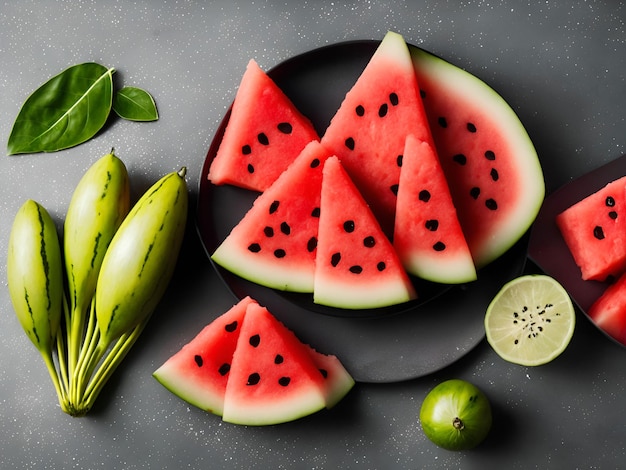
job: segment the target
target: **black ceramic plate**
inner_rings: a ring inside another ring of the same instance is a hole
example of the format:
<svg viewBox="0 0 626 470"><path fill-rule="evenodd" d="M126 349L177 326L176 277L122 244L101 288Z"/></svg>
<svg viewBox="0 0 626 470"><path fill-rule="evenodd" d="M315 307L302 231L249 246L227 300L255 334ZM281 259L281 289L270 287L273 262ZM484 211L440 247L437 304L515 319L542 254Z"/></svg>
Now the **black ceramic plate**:
<svg viewBox="0 0 626 470"><path fill-rule="evenodd" d="M302 339L322 352L337 355L358 382L395 382L423 376L455 362L479 343L484 336L483 316L488 303L506 281L520 274L525 264L527 241L526 237L501 258L479 272L479 280L470 284L452 287L420 282L417 288L421 298L417 301L374 311L359 311L328 309L312 304L311 296L303 294L287 294L246 281L214 264L215 268L236 297L251 296L267 307ZM347 92L360 74L378 45L380 41L356 41L323 47L289 59L267 72L294 103L312 122L321 136ZM217 150L229 117L228 112L217 131L207 155L200 177L197 220L198 233L209 256L250 207L257 194L230 186L214 186L207 179L208 170Z"/></svg>
<svg viewBox="0 0 626 470"><path fill-rule="evenodd" d="M540 268L547 274L553 277L561 283L584 314L588 317L587 312L593 303L603 292L608 287L606 283L595 281L584 281L581 276L581 272L574 260L555 222L556 215L582 199L600 189L610 182L626 174L626 154L566 184L546 198L531 231L528 256Z"/></svg>

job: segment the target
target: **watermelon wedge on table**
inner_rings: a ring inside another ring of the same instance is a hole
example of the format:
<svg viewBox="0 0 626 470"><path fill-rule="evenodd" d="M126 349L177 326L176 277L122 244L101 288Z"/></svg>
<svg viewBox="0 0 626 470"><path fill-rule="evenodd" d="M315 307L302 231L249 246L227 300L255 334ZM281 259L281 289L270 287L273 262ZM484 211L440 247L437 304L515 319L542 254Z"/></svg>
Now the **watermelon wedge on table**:
<svg viewBox="0 0 626 470"><path fill-rule="evenodd" d="M245 425L268 425L291 421L337 404L354 387L354 381L336 356L324 355L298 340L294 333L250 297L246 297L208 325L192 340L154 372L154 377L173 393L194 406L221 416L224 421Z"/></svg>
<svg viewBox="0 0 626 470"><path fill-rule="evenodd" d="M604 281L608 278L618 278L626 269L626 177L621 177L581 200L556 216L556 223L574 260L581 270L583 280L593 280Z"/></svg>
<svg viewBox="0 0 626 470"><path fill-rule="evenodd" d="M477 267L483 267L500 256L516 243L529 228L536 217L543 201L545 189L542 171L534 146L516 114L500 95L477 77L413 45L410 50L438 156L446 176L463 230Z"/></svg>
<svg viewBox="0 0 626 470"><path fill-rule="evenodd" d="M252 207L212 254L213 260L230 271L258 284L281 290L297 292L313 292L313 287L323 165L330 153L317 141L311 141L288 169L262 194L256 199Z"/></svg>
<svg viewBox="0 0 626 470"><path fill-rule="evenodd" d="M221 416L223 412L225 391L233 356L247 307L255 301L249 297L245 297L225 313L220 316L200 331L196 337L154 372L153 376L163 385L173 393L194 406Z"/></svg>
<svg viewBox="0 0 626 470"><path fill-rule="evenodd" d="M433 143L427 119L419 93L419 89L408 48L402 36L393 32L388 32L352 88L348 92L322 137L322 141L341 161L350 176L378 219L388 237L392 234L402 156L407 135L414 134L418 139Z"/></svg>
<svg viewBox="0 0 626 470"><path fill-rule="evenodd" d="M383 232L374 215L336 156L332 156L326 160L323 171L318 238L313 298L315 303L346 309L373 308L397 304L416 298L416 293L392 245Z"/></svg>
<svg viewBox="0 0 626 470"><path fill-rule="evenodd" d="M407 271L421 278L440 283L453 284L475 281L477 277L473 259L461 228L445 177L436 154L430 144L419 140L413 135L409 135L406 140L398 192L393 245Z"/></svg>
<svg viewBox="0 0 626 470"><path fill-rule="evenodd" d="M232 106L230 117L215 158L210 167L208 178L214 184L229 184L257 191L264 191L288 166L308 143L319 138L310 121L300 113L289 99L254 60L250 60L243 76Z"/></svg>
<svg viewBox="0 0 626 470"><path fill-rule="evenodd" d="M609 285L602 295L593 303L588 312L589 317L598 327L615 340L626 347L626 274L622 274L614 284Z"/></svg>

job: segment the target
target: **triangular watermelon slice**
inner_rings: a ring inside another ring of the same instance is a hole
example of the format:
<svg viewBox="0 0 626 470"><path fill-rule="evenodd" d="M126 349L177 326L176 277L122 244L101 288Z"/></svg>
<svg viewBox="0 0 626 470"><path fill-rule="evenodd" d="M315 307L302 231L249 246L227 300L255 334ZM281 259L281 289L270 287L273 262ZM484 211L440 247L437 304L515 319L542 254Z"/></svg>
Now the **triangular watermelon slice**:
<svg viewBox="0 0 626 470"><path fill-rule="evenodd" d="M370 206L388 236L392 235L401 160L407 134L414 134L419 139L431 143L432 139L427 119L419 93L419 89L408 48L402 36L393 32L388 32L360 76L345 97L322 138L322 142L337 155Z"/></svg>
<svg viewBox="0 0 626 470"><path fill-rule="evenodd" d="M323 354L298 340L294 334L265 308L249 297L245 298L210 323L194 338L153 373L154 377L170 391L192 405L220 416L226 421L242 424L253 425L275 424L296 419L324 408L331 408L347 394L356 383L336 356ZM252 386L254 372L259 375L258 386Z"/></svg>
<svg viewBox="0 0 626 470"><path fill-rule="evenodd" d="M257 425L277 424L297 419L325 408L326 404L324 377L311 358L307 346L303 345L294 334L275 318L267 309L256 304L250 304L247 309L245 318L234 355L225 394L223 420L234 424Z"/></svg>
<svg viewBox="0 0 626 470"><path fill-rule="evenodd" d="M208 325L192 340L154 372L153 376L164 386L173 393L194 406L221 416L223 412L224 402L224 396L231 366L232 359L248 305L257 303L249 297L245 297L225 313L218 317Z"/></svg>
<svg viewBox="0 0 626 470"><path fill-rule="evenodd" d="M297 292L312 292L314 276L323 164L330 153L317 141L311 141L288 169L263 193L256 199L252 207L211 256L213 260L233 273L264 286L281 290Z"/></svg>
<svg viewBox="0 0 626 470"><path fill-rule="evenodd" d="M409 135L406 139L398 193L393 244L407 271L416 276L435 282L453 284L474 281L477 277L473 260L459 222L446 180L437 156L432 147L426 142L419 141L414 135Z"/></svg>
<svg viewBox="0 0 626 470"><path fill-rule="evenodd" d="M216 155L209 170L208 178L214 185L230 184L257 191L264 191L288 166L308 143L319 138L310 121L300 113L289 99L254 60L250 60L241 82L233 103L228 123Z"/></svg>
<svg viewBox="0 0 626 470"><path fill-rule="evenodd" d="M314 303L347 309L376 308L405 302L416 297L414 289L391 243L383 232L374 215L336 156L332 156L326 160L323 171L321 202L321 213L319 223L314 289Z"/></svg>

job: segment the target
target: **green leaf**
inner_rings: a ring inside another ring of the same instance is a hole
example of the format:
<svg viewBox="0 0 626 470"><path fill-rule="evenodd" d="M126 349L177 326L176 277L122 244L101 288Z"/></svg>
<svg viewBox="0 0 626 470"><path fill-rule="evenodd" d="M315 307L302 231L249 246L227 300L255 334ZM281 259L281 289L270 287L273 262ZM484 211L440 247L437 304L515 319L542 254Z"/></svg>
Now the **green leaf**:
<svg viewBox="0 0 626 470"><path fill-rule="evenodd" d="M115 95L113 103L113 109L121 118L134 121L153 121L158 120L158 114L155 103L151 95L146 91L139 88L127 86L118 91Z"/></svg>
<svg viewBox="0 0 626 470"><path fill-rule="evenodd" d="M48 81L36 90L24 103L16 119L7 144L8 155L23 153L51 152L75 146L91 138L102 128L108 117L112 106L113 84L112 76L114 70L95 63L84 63L70 67Z"/></svg>

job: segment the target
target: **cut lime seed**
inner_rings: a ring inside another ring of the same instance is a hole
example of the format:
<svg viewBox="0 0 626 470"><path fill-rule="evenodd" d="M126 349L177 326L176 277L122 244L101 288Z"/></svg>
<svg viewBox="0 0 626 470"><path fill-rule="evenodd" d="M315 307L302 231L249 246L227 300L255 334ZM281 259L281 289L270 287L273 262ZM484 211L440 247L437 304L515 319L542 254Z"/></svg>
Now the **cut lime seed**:
<svg viewBox="0 0 626 470"><path fill-rule="evenodd" d="M498 355L505 360L517 364L528 366L542 365L551 361L563 352L569 343L573 334L575 325L575 310L569 295L563 287L553 278L545 275L524 275L505 284L488 306L485 317L485 327L487 340Z"/></svg>

